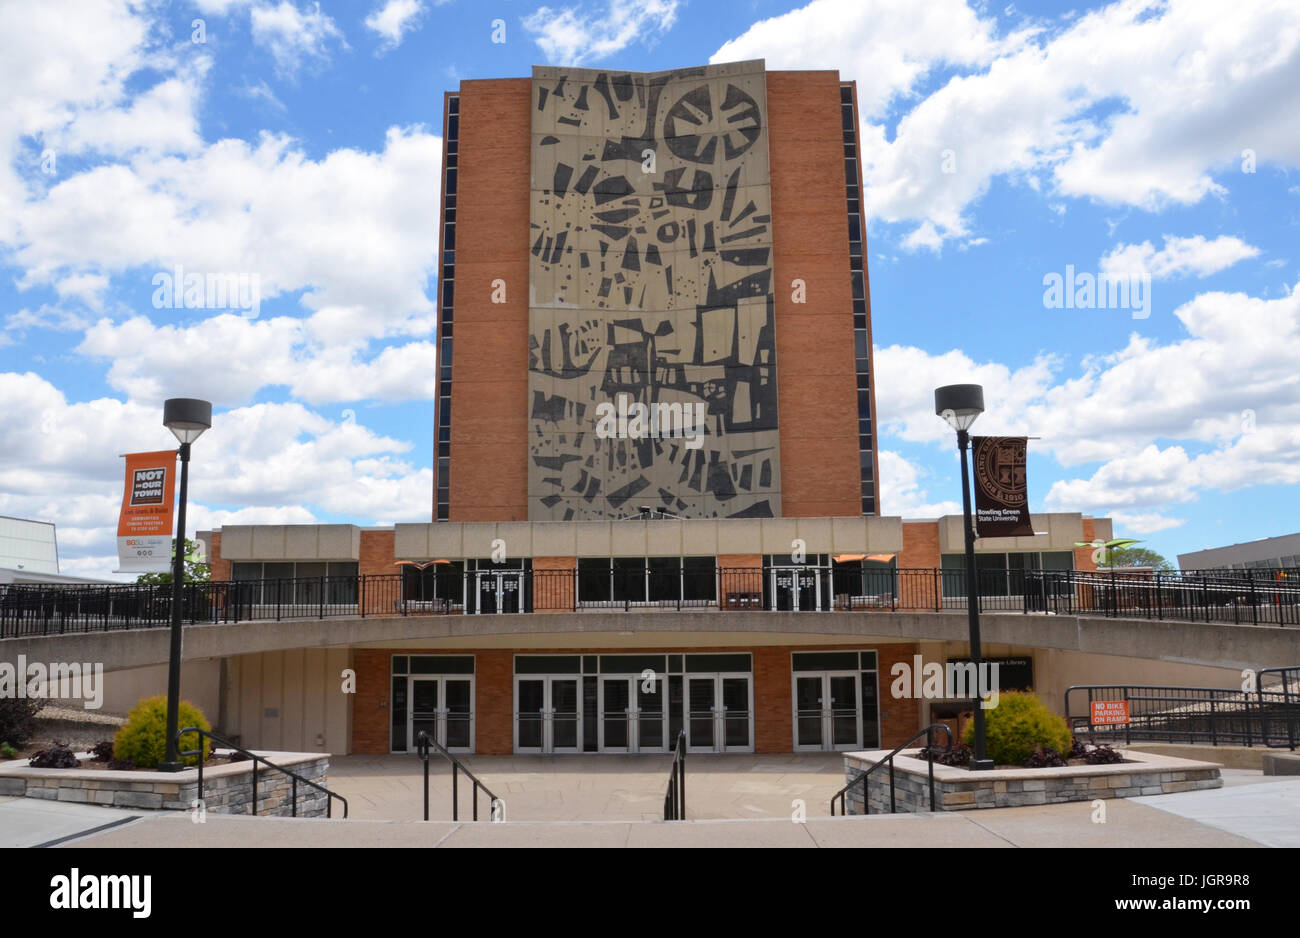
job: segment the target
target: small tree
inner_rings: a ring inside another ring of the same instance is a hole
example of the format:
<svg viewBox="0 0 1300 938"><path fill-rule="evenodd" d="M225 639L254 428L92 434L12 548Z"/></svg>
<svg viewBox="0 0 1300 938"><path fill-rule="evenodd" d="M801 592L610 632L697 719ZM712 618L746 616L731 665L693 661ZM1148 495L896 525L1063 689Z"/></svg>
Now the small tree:
<svg viewBox="0 0 1300 938"><path fill-rule="evenodd" d="M184 582L210 582L210 565L201 559L201 546L199 542L185 539ZM145 573L138 576L137 583L156 585L172 584L173 575L170 569L166 572ZM176 539L172 539L171 561L174 567Z"/></svg>
<svg viewBox="0 0 1300 938"><path fill-rule="evenodd" d="M1164 556L1150 549L1130 546L1113 548L1109 550L1102 566L1106 568L1150 567L1157 572L1172 572L1175 568Z"/></svg>

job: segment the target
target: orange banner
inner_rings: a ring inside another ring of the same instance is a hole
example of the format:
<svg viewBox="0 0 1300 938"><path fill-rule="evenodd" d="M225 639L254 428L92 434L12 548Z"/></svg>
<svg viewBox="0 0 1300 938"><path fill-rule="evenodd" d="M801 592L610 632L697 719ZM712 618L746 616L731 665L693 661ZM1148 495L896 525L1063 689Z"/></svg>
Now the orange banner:
<svg viewBox="0 0 1300 938"><path fill-rule="evenodd" d="M125 487L117 534L120 572L166 572L172 567L171 551L176 463L177 455L174 450L126 455Z"/></svg>

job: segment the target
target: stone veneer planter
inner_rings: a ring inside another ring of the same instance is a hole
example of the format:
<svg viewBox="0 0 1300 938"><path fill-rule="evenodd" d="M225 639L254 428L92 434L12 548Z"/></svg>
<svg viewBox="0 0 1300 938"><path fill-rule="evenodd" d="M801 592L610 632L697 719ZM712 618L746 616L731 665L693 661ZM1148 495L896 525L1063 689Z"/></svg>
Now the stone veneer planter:
<svg viewBox="0 0 1300 938"><path fill-rule="evenodd" d="M1167 793L1221 787L1220 764L1127 750L1122 753L1128 762L1109 765L1088 765L1035 769L1003 769L979 772L935 764L934 768L936 809L946 811L1058 803ZM894 761L896 807L899 812L929 812L927 761L901 754ZM871 814L890 812L889 769L885 766L875 771L868 779ZM888 756L888 749L845 753L846 782L851 781L867 768ZM846 804L848 814L863 814L862 789L858 785L848 793Z"/></svg>
<svg viewBox="0 0 1300 938"><path fill-rule="evenodd" d="M118 771L95 769L44 769L31 767L26 759L0 763L0 794L126 808L191 811L198 796L198 768L189 768L176 774L153 771ZM252 814L252 760L204 767L204 810L221 814ZM291 777L262 765L258 768L257 814L264 816L291 816ZM260 752L256 753L316 783L326 785L329 764L329 753ZM300 782L298 789L297 817L326 817L328 796ZM77 756L83 763L91 759L88 752Z"/></svg>

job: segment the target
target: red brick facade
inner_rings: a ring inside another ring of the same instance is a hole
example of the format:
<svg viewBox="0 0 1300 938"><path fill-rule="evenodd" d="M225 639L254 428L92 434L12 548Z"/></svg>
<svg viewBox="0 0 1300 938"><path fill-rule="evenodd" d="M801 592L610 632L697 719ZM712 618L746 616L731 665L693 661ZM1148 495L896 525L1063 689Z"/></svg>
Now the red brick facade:
<svg viewBox="0 0 1300 938"><path fill-rule="evenodd" d="M353 650L353 665L357 675L357 692L353 700L352 753L378 754L390 752L390 656L402 654L474 654L475 660L475 750L481 754L510 754L513 750L514 654L575 654L627 653L628 647L570 649L379 649L358 648ZM882 744L890 748L902 742L919 728L918 701L889 699L889 669L896 660L910 663L918 647L913 643L876 645L856 643L843 645L676 648L635 649L644 653L751 652L753 656L754 738L756 753L787 753L793 751L792 678L792 653L796 651L873 650L877 651Z"/></svg>
<svg viewBox="0 0 1300 938"><path fill-rule="evenodd" d="M789 517L860 516L861 478L858 444L856 373L839 75L834 71L767 72L770 176L772 204L782 516ZM464 81L460 86L455 271L455 323L450 430L449 517L451 521L527 520L527 447L531 125L531 79ZM493 282L505 281L506 302L493 302ZM794 280L803 280L806 302L793 301Z"/></svg>

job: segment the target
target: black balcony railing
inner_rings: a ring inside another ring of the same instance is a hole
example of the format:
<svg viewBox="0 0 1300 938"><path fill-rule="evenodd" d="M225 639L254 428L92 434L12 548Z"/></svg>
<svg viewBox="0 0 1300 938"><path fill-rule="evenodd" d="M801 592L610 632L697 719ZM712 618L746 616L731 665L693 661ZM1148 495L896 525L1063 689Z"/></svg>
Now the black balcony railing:
<svg viewBox="0 0 1300 938"><path fill-rule="evenodd" d="M416 576L381 574L227 581L185 584L181 619L189 624L359 617L625 611L766 611L784 613L965 610L965 572L951 569L875 569L836 565L725 567L676 566L653 563L638 567L615 563L605 566L584 564L575 569L435 569ZM988 569L977 572L980 610L1036 614L1071 614L1282 626L1300 626L1300 572L1283 578L1267 571L1154 573ZM173 597L169 586L0 584L0 639L167 626Z"/></svg>

